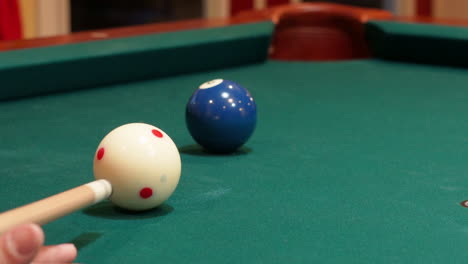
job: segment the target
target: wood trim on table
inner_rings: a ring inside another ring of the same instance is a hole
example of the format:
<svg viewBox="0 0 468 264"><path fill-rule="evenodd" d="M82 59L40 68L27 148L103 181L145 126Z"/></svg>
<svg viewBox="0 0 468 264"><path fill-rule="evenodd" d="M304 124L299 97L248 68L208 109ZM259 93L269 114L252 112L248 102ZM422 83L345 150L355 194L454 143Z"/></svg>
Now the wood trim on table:
<svg viewBox="0 0 468 264"><path fill-rule="evenodd" d="M101 40L142 35L147 34L170 32L185 30L220 27L245 23L249 23L258 22L265 19L246 18L238 19L231 18L229 19L209 19L187 20L177 22L150 24L109 29L92 31L86 31L59 36L31 39L26 40L4 41L0 42L0 51L4 51L11 50L59 45L70 44L91 41Z"/></svg>
<svg viewBox="0 0 468 264"><path fill-rule="evenodd" d="M254 10L240 13L239 15L231 18L217 19L202 19L134 26L102 30L81 32L58 36L43 38L8 41L0 41L0 51L50 46L116 38L136 36L146 34L170 32L184 30L209 28L256 22L270 20L277 24L281 18L286 15L290 16L299 13L308 13L319 11L323 13L330 12L357 19L363 23L370 19L385 19L406 22L429 23L464 26L468 26L468 20L444 19L438 19L431 17L394 17L388 12L383 10L366 8L352 7L343 5L326 3L299 3L279 6L260 10Z"/></svg>
<svg viewBox="0 0 468 264"><path fill-rule="evenodd" d="M266 19L271 19L276 25L270 48L270 58L278 60L307 61L318 61L341 60L364 58L369 57L370 53L365 36L365 23L371 19L388 19L392 17L391 13L378 9L354 7L336 4L324 3L303 3L303 4L280 6L263 11L263 14ZM255 15L255 13L246 13L242 15L246 17Z"/></svg>
<svg viewBox="0 0 468 264"><path fill-rule="evenodd" d="M240 13L237 17L245 19L249 18L253 19L254 18L258 19L261 18L267 20L271 20L275 23L278 23L282 16L289 15L310 13L335 14L345 17L350 17L360 21L363 23L370 19L387 19L392 17L392 14L385 10L370 8L364 8L337 4L316 2L318 3L303 3L284 5L277 6L261 10L248 11Z"/></svg>
<svg viewBox="0 0 468 264"><path fill-rule="evenodd" d="M260 10L256 10L244 12L237 16L229 18L213 19L204 19L188 20L176 22L160 23L101 30L81 32L58 36L23 40L7 41L0 42L0 51L59 45L114 38L135 36L145 34L159 33L185 30L227 26L231 25L256 22L270 20L277 22L280 16L285 13L303 10L327 10L336 9L346 15L349 11L351 16L358 14L362 15L361 19L364 20L369 17L376 17L380 14L385 14L382 16L389 16L388 12L376 9L371 9L357 8L335 4L317 3L299 3L286 5ZM367 16L365 12L369 12Z"/></svg>
<svg viewBox="0 0 468 264"><path fill-rule="evenodd" d="M418 16L411 17L401 16L397 16L390 19L388 19L396 22L411 23L433 24L438 25L455 26L464 27L468 27L468 21L467 19L447 18L441 18Z"/></svg>

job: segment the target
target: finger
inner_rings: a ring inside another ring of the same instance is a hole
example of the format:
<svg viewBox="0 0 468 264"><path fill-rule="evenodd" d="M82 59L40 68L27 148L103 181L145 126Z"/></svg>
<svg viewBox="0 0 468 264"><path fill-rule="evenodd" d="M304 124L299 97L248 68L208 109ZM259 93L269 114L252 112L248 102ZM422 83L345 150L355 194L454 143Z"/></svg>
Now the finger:
<svg viewBox="0 0 468 264"><path fill-rule="evenodd" d="M72 244L59 244L61 245L46 246L41 248L35 259L34 257L33 263L71 263L75 259L77 255L77 251L76 247Z"/></svg>
<svg viewBox="0 0 468 264"><path fill-rule="evenodd" d="M44 242L44 234L42 230L38 225L34 224L26 224L17 227L3 234L0 238L0 263L11 264L23 264L30 263Z"/></svg>

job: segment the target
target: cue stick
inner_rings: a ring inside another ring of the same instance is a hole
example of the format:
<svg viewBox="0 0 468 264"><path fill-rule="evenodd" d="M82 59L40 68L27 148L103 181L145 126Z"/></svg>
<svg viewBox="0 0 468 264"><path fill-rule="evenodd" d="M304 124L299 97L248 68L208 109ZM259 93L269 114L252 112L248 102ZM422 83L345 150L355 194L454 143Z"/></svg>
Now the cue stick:
<svg viewBox="0 0 468 264"><path fill-rule="evenodd" d="M112 189L110 182L106 180L100 179L63 192L43 199L2 213L0 215L0 234L15 226L26 223L34 223L42 225L57 219L82 208L86 207L101 201L107 198L111 195Z"/></svg>

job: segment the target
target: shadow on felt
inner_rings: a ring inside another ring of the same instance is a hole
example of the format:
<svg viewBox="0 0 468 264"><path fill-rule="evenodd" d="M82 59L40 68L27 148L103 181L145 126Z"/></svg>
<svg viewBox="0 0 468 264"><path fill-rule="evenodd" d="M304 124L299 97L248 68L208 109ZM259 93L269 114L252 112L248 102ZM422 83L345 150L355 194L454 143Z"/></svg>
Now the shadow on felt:
<svg viewBox="0 0 468 264"><path fill-rule="evenodd" d="M243 146L234 152L228 153L221 153L211 152L206 150L199 145L195 144L190 144L192 145L187 145L179 147L178 149L180 153L189 155L200 156L235 156L246 155L252 152L252 149L245 146Z"/></svg>
<svg viewBox="0 0 468 264"><path fill-rule="evenodd" d="M107 219L122 220L127 220L144 219L155 218L159 217L164 216L170 213L174 210L172 206L165 204L163 204L155 208L143 211L132 211L120 208L116 206L109 201L106 200L91 206L87 208L82 211L84 214L95 217ZM104 233L100 232L85 232L76 237L68 242L74 244L78 250L79 250L91 244L103 236Z"/></svg>
<svg viewBox="0 0 468 264"><path fill-rule="evenodd" d="M79 250L91 244L100 238L103 234L104 233L98 232L87 232L81 234L70 241L68 242L74 244L77 249L78 250Z"/></svg>
<svg viewBox="0 0 468 264"><path fill-rule="evenodd" d="M116 206L106 199L105 201L98 203L87 208L83 210L83 213L90 216L102 218L107 219L124 220L145 219L150 218L154 218L166 215L170 213L174 210L172 206L164 204L152 209L141 211L133 211L120 208Z"/></svg>

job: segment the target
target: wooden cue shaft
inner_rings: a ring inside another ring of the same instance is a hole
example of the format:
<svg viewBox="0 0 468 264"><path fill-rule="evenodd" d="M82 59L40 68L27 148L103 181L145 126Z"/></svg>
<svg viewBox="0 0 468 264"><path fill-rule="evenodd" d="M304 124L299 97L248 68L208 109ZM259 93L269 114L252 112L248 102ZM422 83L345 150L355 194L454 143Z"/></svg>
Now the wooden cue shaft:
<svg viewBox="0 0 468 264"><path fill-rule="evenodd" d="M15 226L26 223L36 223L42 225L57 219L82 208L91 205L109 197L112 191L110 183L106 180L97 180L49 197L5 212L0 214L0 234Z"/></svg>

